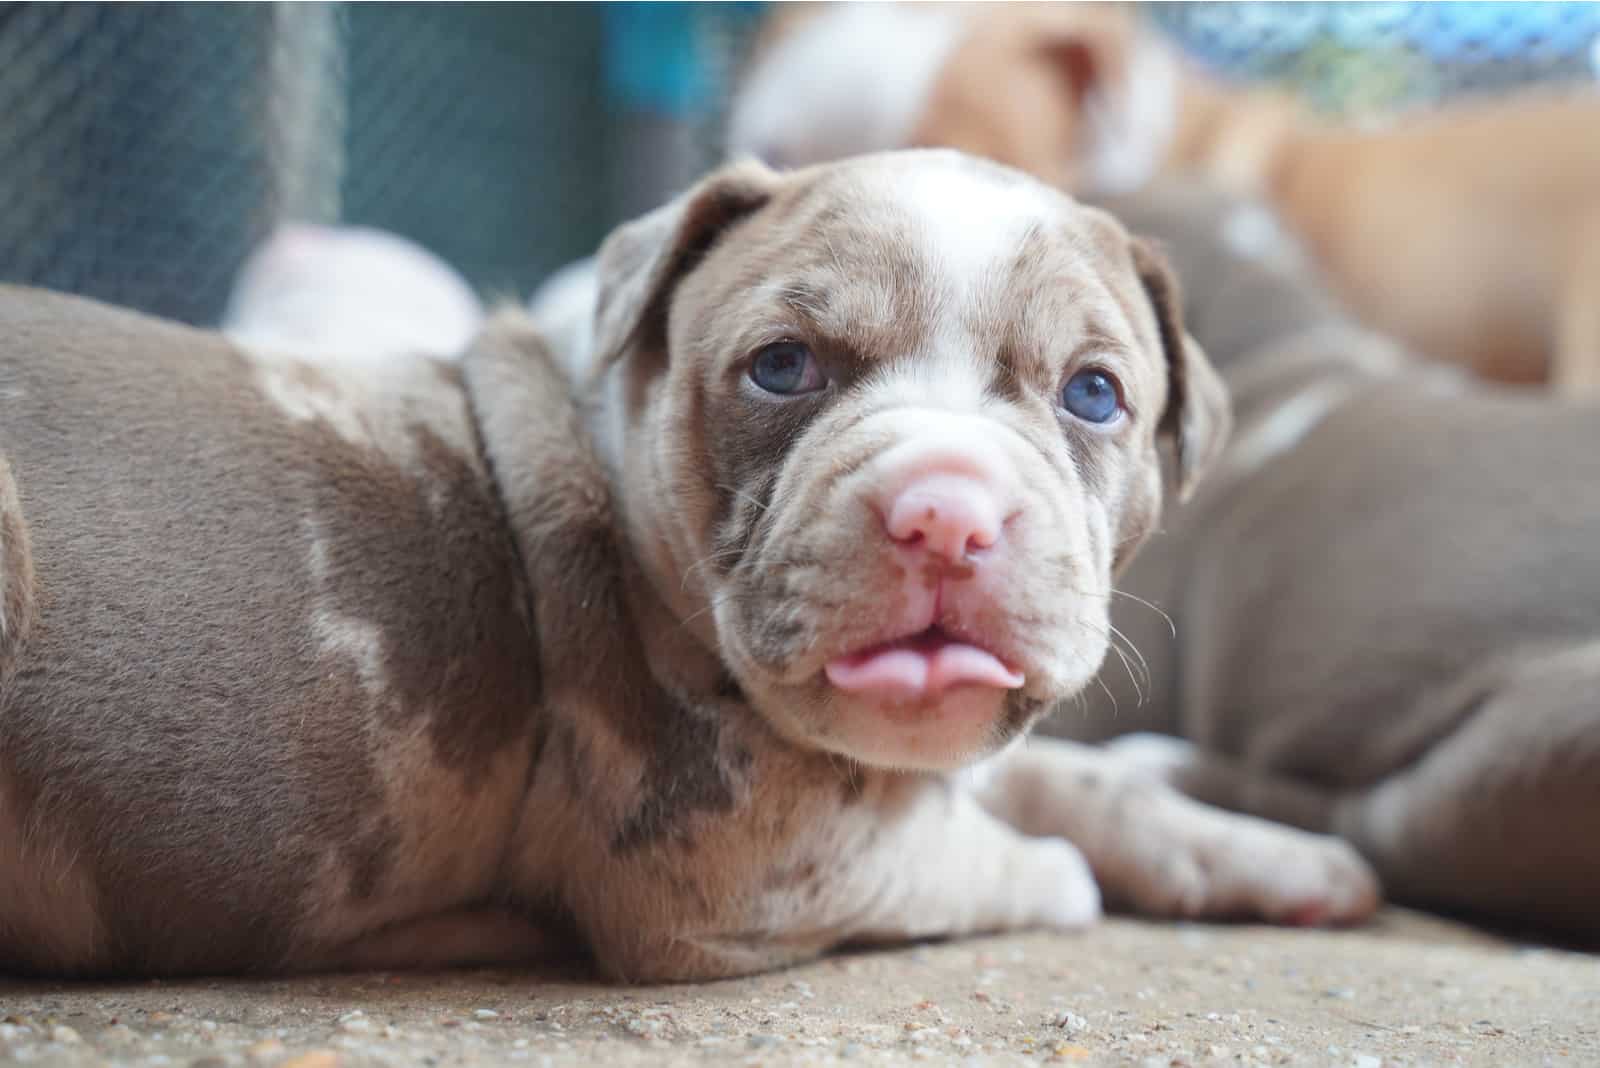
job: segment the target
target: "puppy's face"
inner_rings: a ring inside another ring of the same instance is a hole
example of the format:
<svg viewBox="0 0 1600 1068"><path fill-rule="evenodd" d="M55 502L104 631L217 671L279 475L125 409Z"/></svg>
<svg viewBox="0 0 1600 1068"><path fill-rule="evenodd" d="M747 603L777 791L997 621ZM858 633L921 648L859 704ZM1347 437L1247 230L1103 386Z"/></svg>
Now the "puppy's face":
<svg viewBox="0 0 1600 1068"><path fill-rule="evenodd" d="M1227 419L1222 392L1200 352L1183 337L1165 268L1110 219L1014 172L950 152L910 152L868 157L781 177L751 164L719 173L671 206L616 233L602 252L597 348L612 367L625 421L621 495L632 543L662 598L718 652L752 704L789 738L884 767L949 768L987 754L1027 727L1039 713L1089 684L1107 650L1111 576L1150 530L1159 510L1158 430L1175 432L1186 478L1217 448Z"/></svg>

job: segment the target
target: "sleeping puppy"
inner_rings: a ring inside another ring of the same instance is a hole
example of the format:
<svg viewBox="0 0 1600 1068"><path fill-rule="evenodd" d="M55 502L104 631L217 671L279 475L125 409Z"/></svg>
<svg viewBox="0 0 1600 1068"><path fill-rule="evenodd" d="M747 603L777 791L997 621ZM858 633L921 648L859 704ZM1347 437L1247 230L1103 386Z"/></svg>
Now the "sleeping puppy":
<svg viewBox="0 0 1600 1068"><path fill-rule="evenodd" d="M729 976L805 959L836 944L1090 923L1106 893L1156 913L1359 920L1376 897L1368 869L1341 843L1202 808L1137 771L1062 743L1015 746L1041 713L1085 689L1107 651L1111 579L1155 524L1162 494L1157 439L1171 440L1177 484L1189 487L1222 445L1228 412L1213 371L1183 332L1166 266L1113 221L1015 173L952 154L905 153L779 176L754 165L726 170L609 239L600 257L595 384L580 413L539 338L514 317L495 320L456 367L422 359L308 364L70 298L12 289L0 296L0 562L0 959L5 970L65 974L416 966L525 960L571 928L608 975L634 980Z"/></svg>
<svg viewBox="0 0 1600 1068"><path fill-rule="evenodd" d="M1128 571L1123 590L1168 609L1175 628L1131 598L1115 605L1112 620L1147 657L1148 678L1106 674L1110 697L1058 729L1082 740L1123 732L1138 723L1188 739L1135 738L1120 744L1199 799L1349 839L1372 863L1395 899L1600 945L1600 837L1593 832L1600 797L1600 426L1595 408L1485 383L1422 361L1352 323L1295 263L1293 246L1270 242L1258 208L1198 186L1170 186L1105 202L1130 229L1159 239L1186 280L1185 320L1219 367L1234 399L1238 430L1212 476Z"/></svg>

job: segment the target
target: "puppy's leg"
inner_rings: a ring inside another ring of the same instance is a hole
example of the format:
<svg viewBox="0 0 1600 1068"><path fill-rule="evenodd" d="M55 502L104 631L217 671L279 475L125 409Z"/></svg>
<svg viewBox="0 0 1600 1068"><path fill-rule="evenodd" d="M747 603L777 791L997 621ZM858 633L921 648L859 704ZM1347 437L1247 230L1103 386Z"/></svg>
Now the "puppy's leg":
<svg viewBox="0 0 1600 1068"><path fill-rule="evenodd" d="M1058 837L1026 837L993 817L965 789L930 789L862 862L868 866L853 891L865 894L870 904L851 933L851 942L881 942L1039 927L1070 930L1091 924L1100 917L1100 892L1080 850Z"/></svg>
<svg viewBox="0 0 1600 1068"><path fill-rule="evenodd" d="M1501 686L1480 700L1455 729L1415 761L1367 792L1340 801L1334 827L1372 859L1395 897L1418 904L1455 910L1587 942L1600 943L1600 757L1600 643L1514 662Z"/></svg>
<svg viewBox="0 0 1600 1068"><path fill-rule="evenodd" d="M1575 251L1558 295L1559 304L1556 310L1556 329L1550 369L1550 383L1557 392L1572 397L1600 397L1600 212L1588 221L1573 247Z"/></svg>
<svg viewBox="0 0 1600 1068"><path fill-rule="evenodd" d="M764 864L758 885L717 883L717 873L702 870L718 856L738 857L726 866L746 864L760 849L745 829L698 843L688 864L664 867L646 857L614 869L602 884L621 893L592 896L579 916L603 972L630 982L708 980L761 972L807 960L839 945L879 944L1031 928L1075 929L1093 923L1100 915L1100 896L1092 874L1079 851L1061 839L1026 837L987 814L964 788L922 776L905 776L875 798L856 801L846 811L812 812L818 838L791 844L794 852Z"/></svg>
<svg viewBox="0 0 1600 1068"><path fill-rule="evenodd" d="M1111 904L1146 913L1204 918L1258 918L1287 923L1349 923L1365 919L1378 905L1378 885L1367 866L1345 842L1206 807L1185 797L1137 765L1108 752L1037 737L1010 755L979 796L989 809L1025 833L1061 835L1082 849Z"/></svg>

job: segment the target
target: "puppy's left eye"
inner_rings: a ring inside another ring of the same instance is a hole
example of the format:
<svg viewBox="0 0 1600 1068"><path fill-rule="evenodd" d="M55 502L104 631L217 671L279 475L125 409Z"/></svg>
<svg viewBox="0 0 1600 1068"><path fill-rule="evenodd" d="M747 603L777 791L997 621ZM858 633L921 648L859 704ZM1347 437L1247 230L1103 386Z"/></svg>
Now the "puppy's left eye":
<svg viewBox="0 0 1600 1068"><path fill-rule="evenodd" d="M1062 389L1061 406L1075 417L1094 424L1105 424L1113 421L1121 410L1120 389L1116 380L1109 372L1096 368L1088 368L1075 373Z"/></svg>
<svg viewBox="0 0 1600 1068"><path fill-rule="evenodd" d="M758 352L751 366L749 376L753 383L766 392L779 395L796 395L818 391L826 387L827 381L810 349L799 342L784 341L768 345Z"/></svg>

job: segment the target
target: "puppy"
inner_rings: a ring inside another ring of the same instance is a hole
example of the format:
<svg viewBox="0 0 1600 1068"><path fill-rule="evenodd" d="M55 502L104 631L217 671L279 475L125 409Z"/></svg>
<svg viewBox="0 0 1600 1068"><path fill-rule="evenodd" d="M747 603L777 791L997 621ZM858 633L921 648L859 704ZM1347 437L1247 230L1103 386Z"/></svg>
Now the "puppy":
<svg viewBox="0 0 1600 1068"><path fill-rule="evenodd" d="M1374 129L1357 129L1318 119L1292 97L1262 88L1232 88L1193 66L1121 5L995 5L978 9L899 4L868 14L851 5L819 6L772 38L754 60L731 117L731 149L793 164L817 162L838 152L939 144L979 153L1073 189L1111 193L1137 188L1158 174L1190 174L1269 201L1303 242L1339 297L1362 319L1427 356L1509 382L1553 382L1560 390L1586 396L1600 389L1600 111L1600 93L1530 90L1492 101L1460 101ZM849 87L848 96L810 89L808 79Z"/></svg>
<svg viewBox="0 0 1600 1068"><path fill-rule="evenodd" d="M1043 711L1084 691L1106 653L1111 582L1159 515L1158 440L1171 441L1176 484L1190 488L1221 447L1229 415L1213 370L1183 331L1168 269L1114 222L1019 174L953 154L903 153L780 176L754 165L728 169L610 238L600 256L593 391L579 408L539 338L514 317L495 320L456 366L418 358L317 364L241 350L214 336L43 292L2 292L0 543L5 611L0 641L0 960L7 971L94 975L523 961L570 928L608 975L632 980L719 977L779 966L841 944L1092 922L1106 894L1158 914L1359 920L1376 901L1370 872L1343 844L1197 806L1140 771L1062 743L1016 745Z"/></svg>
<svg viewBox="0 0 1600 1068"><path fill-rule="evenodd" d="M1399 900L1600 945L1600 839L1594 832L1600 781L1600 428L1593 408L1477 380L1419 360L1352 323L1286 254L1268 255L1257 208L1200 186L1170 186L1105 202L1132 230L1159 238L1186 279L1185 321L1218 365L1234 399L1238 431L1208 482L1128 571L1112 622L1144 653L1148 677L1106 672L1108 695L1083 716L1060 719L1059 731L1089 740L1141 725L1188 740L1137 738L1120 745L1199 799L1348 839L1375 865L1388 893ZM1140 602L1163 605L1170 623Z"/></svg>

